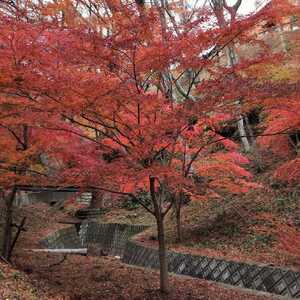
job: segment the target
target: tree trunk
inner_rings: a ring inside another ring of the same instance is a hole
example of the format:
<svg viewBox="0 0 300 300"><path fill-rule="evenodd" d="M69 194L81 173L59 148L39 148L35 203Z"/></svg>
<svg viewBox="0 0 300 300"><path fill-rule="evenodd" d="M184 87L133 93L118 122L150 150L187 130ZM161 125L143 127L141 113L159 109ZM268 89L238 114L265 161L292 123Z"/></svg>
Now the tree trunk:
<svg viewBox="0 0 300 300"><path fill-rule="evenodd" d="M246 128L249 134L249 139L251 143L253 149L254 145L255 147L255 142L254 133L252 129L251 124L250 124L248 116L246 116L244 117Z"/></svg>
<svg viewBox="0 0 300 300"><path fill-rule="evenodd" d="M238 125L238 129L241 140L242 143L244 148L245 152L250 152L251 148L247 135L246 128L245 129L244 119L242 115L239 116Z"/></svg>
<svg viewBox="0 0 300 300"><path fill-rule="evenodd" d="M9 261L11 257L16 244L20 235L22 231L25 231L24 224L25 226L26 217L23 217L22 221L21 221L20 225L16 225L17 229L17 231L11 244L11 245L9 253L8 259Z"/></svg>
<svg viewBox="0 0 300 300"><path fill-rule="evenodd" d="M155 191L155 178L151 176L150 177L150 189L151 199L153 204L154 210L154 215L156 219L159 247L158 253L159 252L160 274L160 288L161 292L166 293L170 292L169 291L169 287L168 268L166 248L165 242L164 225L164 215L162 211L162 203L163 203L160 198L159 200Z"/></svg>
<svg viewBox="0 0 300 300"><path fill-rule="evenodd" d="M218 21L220 28L225 28L229 25L227 25L224 11L225 8L229 11L224 2L225 1L211 1L212 6L216 17ZM237 123L238 129L238 130L245 152L249 152L251 150L251 146L249 141L247 135L244 122L244 119L242 115L238 115L239 119ZM233 67L237 64L238 60L238 58L236 52L234 48L234 42L232 42L226 47L225 51L227 58L227 64L229 67ZM236 16L237 11L241 5L241 1L237 0L235 4L231 8L233 13L231 17L230 23L233 22ZM240 106L240 104L237 105Z"/></svg>
<svg viewBox="0 0 300 300"><path fill-rule="evenodd" d="M283 51L286 52L288 52L288 44L285 38L284 34L284 30L282 26L280 24L279 27L279 36Z"/></svg>
<svg viewBox="0 0 300 300"><path fill-rule="evenodd" d="M244 118L241 114L240 116L239 114L237 123L239 135L244 148L245 152L249 152L251 148L250 143L248 139L246 130L244 122ZM228 46L227 49L227 56L228 64L231 68L232 67L237 64L237 58L236 53L234 50L233 46ZM237 105L240 106L240 104Z"/></svg>
<svg viewBox="0 0 300 300"><path fill-rule="evenodd" d="M176 226L177 238L177 242L180 243L182 242L181 224L181 208L180 208L176 210Z"/></svg>
<svg viewBox="0 0 300 300"><path fill-rule="evenodd" d="M13 205L13 201L15 197L16 191L14 187L10 195L5 199L6 209L5 219L4 232L3 239L2 256L7 260L9 260L11 248L12 240L12 218L13 208L12 210Z"/></svg>
<svg viewBox="0 0 300 300"><path fill-rule="evenodd" d="M160 274L160 290L164 293L168 293L169 291L168 267L165 241L164 226L164 222L163 218L161 214L160 214L156 216L157 228L158 233L159 251Z"/></svg>
<svg viewBox="0 0 300 300"><path fill-rule="evenodd" d="M179 243L183 242L182 241L181 222L181 211L182 201L182 197L181 192L175 202L175 208L176 226L176 241Z"/></svg>

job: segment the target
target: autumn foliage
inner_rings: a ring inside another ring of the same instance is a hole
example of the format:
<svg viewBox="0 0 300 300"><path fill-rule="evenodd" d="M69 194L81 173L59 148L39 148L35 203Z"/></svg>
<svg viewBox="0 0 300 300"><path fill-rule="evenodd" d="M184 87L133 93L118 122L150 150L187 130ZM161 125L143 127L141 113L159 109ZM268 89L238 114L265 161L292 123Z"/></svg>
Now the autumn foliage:
<svg viewBox="0 0 300 300"><path fill-rule="evenodd" d="M299 114L297 90L283 99L285 85L263 75L264 66L271 63L275 66L284 59L284 53L277 53L257 35L257 28L268 22L280 22L296 10L285 1L277 1L253 15L232 18L226 25L216 21L221 10L211 10L204 6L190 11L180 2L152 5L139 1L108 1L27 1L18 7L8 5L0 8L0 18L0 186L6 189L21 185L75 186L84 189L92 188L116 194L136 196L141 190L151 193L153 202L150 210L158 219L167 213L177 195L186 194L193 200L221 197L225 193L239 194L258 187L247 168L248 160L241 150L239 143L221 134L221 128L229 121L238 120L252 108L261 105L267 115L264 135L270 136L260 142L263 147L272 147L280 155L285 149L287 136L276 136L276 143L271 135L297 131L299 127ZM289 176L296 180L300 173L298 166L291 174L290 168L299 165L298 157L278 168L276 175L284 179ZM228 46L239 54L238 60L228 66L225 60ZM246 56L244 50L250 45L258 49L254 56ZM226 6L226 10L233 16L232 8ZM278 89L275 100L273 87Z"/></svg>
<svg viewBox="0 0 300 300"><path fill-rule="evenodd" d="M48 3L41 7L27 6L22 15L12 16L2 11L1 32L1 129L6 138L1 140L3 151L1 160L6 173L2 178L11 185L10 175L21 181L42 180L43 176L38 176L38 170L46 171L49 178L49 163L41 162L41 155L47 156L54 166L55 180L63 184L102 186L127 192L134 192L138 189L147 189L149 174L163 178L171 189L191 188L190 172L191 162L196 164L195 169L202 176L214 177L212 187L234 189L235 183L248 185L237 178L251 178L250 174L240 167L245 161L238 152L238 146L217 134L216 129L225 118L234 118L232 100L241 97L240 78L232 78L231 69L220 65L218 61L210 57L201 56L202 52L214 45L217 38L220 47L237 34L239 42L244 43L250 39L252 27L260 20L257 16L232 24L231 30L215 28L203 29L202 25L211 17L207 10L198 10L199 18L184 26L180 24L164 25L159 7L132 7L119 3L105 3L113 13L110 17L83 16L71 2ZM200 82L189 84L187 78L179 78L188 69L200 71L205 68L214 78L198 76ZM252 62L241 62L234 72L240 73ZM219 154L209 149L215 142L223 145ZM16 174L12 167L19 167L26 170L26 176ZM228 177L215 176L223 170L228 170ZM217 110L228 110L231 114L220 115ZM196 116L196 124L190 125L188 120ZM40 18L30 15L31 10L39 14ZM26 12L31 19L30 23L25 16ZM106 30L112 33L100 35ZM255 59L252 64L262 63ZM64 17L60 21L61 11ZM195 103L190 99L198 99Z"/></svg>

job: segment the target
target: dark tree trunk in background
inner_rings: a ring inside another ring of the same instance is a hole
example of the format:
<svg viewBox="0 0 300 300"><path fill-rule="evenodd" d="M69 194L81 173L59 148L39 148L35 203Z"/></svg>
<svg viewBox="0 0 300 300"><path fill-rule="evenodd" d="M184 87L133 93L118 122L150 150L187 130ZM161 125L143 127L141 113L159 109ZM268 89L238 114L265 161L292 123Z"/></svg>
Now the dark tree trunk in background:
<svg viewBox="0 0 300 300"><path fill-rule="evenodd" d="M181 243L182 241L182 232L181 217L181 213L182 207L184 203L184 198L185 196L183 192L179 192L178 195L173 196L176 197L174 203L174 207L176 226L176 242Z"/></svg>
<svg viewBox="0 0 300 300"><path fill-rule="evenodd" d="M23 217L22 221L21 221L20 225L14 225L17 227L17 231L13 240L11 244L10 250L9 252L8 259L9 261L12 255L12 253L14 249L18 239L22 231L26 231L25 230L24 226L26 221L26 217Z"/></svg>
<svg viewBox="0 0 300 300"><path fill-rule="evenodd" d="M13 203L15 196L16 192L16 188L14 187L10 194L5 197L5 217L4 232L3 237L2 256L7 260L9 260L10 256L11 249L12 243L12 223L13 207Z"/></svg>
<svg viewBox="0 0 300 300"><path fill-rule="evenodd" d="M175 204L176 223L176 235L177 233L176 240L179 244L180 243L182 242L182 238L181 223L181 196L179 196L178 203Z"/></svg>

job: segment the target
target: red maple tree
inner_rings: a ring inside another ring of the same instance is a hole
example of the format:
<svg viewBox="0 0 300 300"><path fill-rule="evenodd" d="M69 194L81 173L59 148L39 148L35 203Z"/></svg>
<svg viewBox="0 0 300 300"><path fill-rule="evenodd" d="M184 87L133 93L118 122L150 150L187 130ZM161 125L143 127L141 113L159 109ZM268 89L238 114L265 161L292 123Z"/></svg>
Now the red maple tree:
<svg viewBox="0 0 300 300"><path fill-rule="evenodd" d="M187 194L198 200L216 197L223 192L242 193L257 186L251 182L251 175L243 166L249 162L239 151L238 145L220 134L221 123L229 119L239 118L242 108L234 102L242 97L245 104L253 95L266 94L265 85L258 85L259 78L249 78L244 76L251 66L263 65L269 56L265 52L258 57L248 59L241 57L239 62L229 66L222 63L225 48L229 45L242 45L250 42L264 44L254 38L253 27L276 16L273 8L246 18L236 18L227 26L215 27L213 12L205 7L188 11L176 3L157 3L149 6L143 2L130 3L118 1L72 1L48 2L30 3L22 7L1 10L0 67L2 74L0 78L1 131L5 137L1 142L1 185L5 190L13 190L20 185L45 185L74 186L104 191L136 198L144 208L155 216L157 222L162 291L168 291L167 265L164 235L164 218L174 204L177 209L180 235L180 209L183 195ZM150 204L142 201L138 196L139 191L147 191L150 196ZM254 89L251 93L245 92L245 84ZM282 15L285 11L276 12Z"/></svg>

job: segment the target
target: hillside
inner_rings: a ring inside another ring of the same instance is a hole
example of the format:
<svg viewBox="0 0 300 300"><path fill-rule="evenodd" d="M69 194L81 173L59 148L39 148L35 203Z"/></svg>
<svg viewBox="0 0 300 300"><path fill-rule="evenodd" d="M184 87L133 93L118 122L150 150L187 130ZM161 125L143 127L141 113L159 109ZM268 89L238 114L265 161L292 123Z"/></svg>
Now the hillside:
<svg viewBox="0 0 300 300"><path fill-rule="evenodd" d="M175 300L276 299L272 296L254 292L261 291L300 298L300 1L290 0L256 1L252 0L201 0L191 4L189 0L38 0L0 1L0 259L0 300L64 299L69 300L133 300L154 299ZM253 10L247 14L242 13L241 8L252 1Z"/></svg>
<svg viewBox="0 0 300 300"><path fill-rule="evenodd" d="M260 300L271 298L258 293L242 291L236 288L229 289L221 285L197 279L193 279L183 276L171 276L172 291L166 299L158 290L159 285L158 275L156 271L125 265L115 258L109 257L90 257L70 255L64 260L61 255L34 253L23 250L37 247L39 240L60 227L56 222L62 218L70 218L62 212L56 211L43 204L23 208L21 214L28 216L27 230L22 236L18 243L12 263L17 267L18 271L12 267L0 264L1 273L0 284L0 299L13 299L18 296L20 300L50 299L57 300L90 300L102 299L109 300L122 299L131 300L173 299L198 300L202 299L223 300L239 299Z"/></svg>
<svg viewBox="0 0 300 300"><path fill-rule="evenodd" d="M202 201L191 201L182 208L182 233L183 239L181 243L176 243L176 230L174 212L166 219L166 235L168 248L181 252L223 258L243 262L253 262L291 268L295 270L300 270L300 262L298 258L288 253L279 243L278 236L283 233L279 223L288 224L292 228L298 229L299 221L300 200L298 190L283 187L275 188L270 186L272 170L256 176L255 181L261 184L262 188L250 191L248 194L212 200ZM139 241L152 246L157 246L155 222L145 210L140 207L129 210L118 208L104 215L100 220L106 222L118 222L132 224L152 224L151 228L138 237Z"/></svg>

